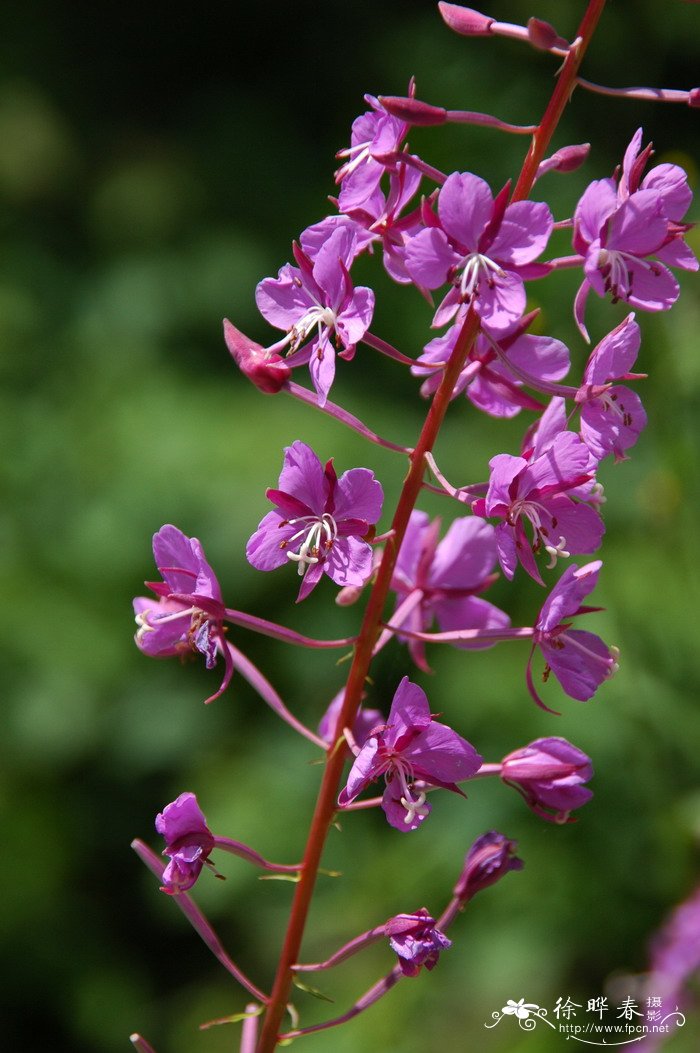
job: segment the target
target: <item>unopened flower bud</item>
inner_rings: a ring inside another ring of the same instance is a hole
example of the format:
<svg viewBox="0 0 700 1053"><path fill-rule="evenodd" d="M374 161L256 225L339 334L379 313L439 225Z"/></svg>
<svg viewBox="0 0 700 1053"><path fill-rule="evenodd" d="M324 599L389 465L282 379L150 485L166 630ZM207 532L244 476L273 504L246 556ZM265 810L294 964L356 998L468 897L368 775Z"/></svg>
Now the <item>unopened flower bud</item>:
<svg viewBox="0 0 700 1053"><path fill-rule="evenodd" d="M454 890L454 896L465 902L470 900L476 893L493 884L511 870L520 870L524 865L523 861L515 856L516 842L495 831L491 831L484 834L473 843L465 859L464 867Z"/></svg>
<svg viewBox="0 0 700 1053"><path fill-rule="evenodd" d="M694 88L689 91L688 96L688 105L693 108L700 108L700 88Z"/></svg>
<svg viewBox="0 0 700 1053"><path fill-rule="evenodd" d="M532 811L542 818L559 823L569 822L569 812L588 802L593 793L583 785L594 775L590 758L563 738L550 737L536 740L525 747L511 753L502 761L501 778L519 791Z"/></svg>
<svg viewBox="0 0 700 1053"><path fill-rule="evenodd" d="M379 101L391 115L413 125L425 126L438 125L446 122L447 112L444 108L431 105L413 98L404 97L380 96Z"/></svg>
<svg viewBox="0 0 700 1053"><path fill-rule="evenodd" d="M228 319L224 319L224 337L229 351L241 371L264 393L278 393L291 375L291 368L280 355L267 350L236 329Z"/></svg>
<svg viewBox="0 0 700 1053"><path fill-rule="evenodd" d="M558 34L555 28L547 22L532 16L528 21L527 26L528 35L530 43L536 48L541 50L548 51L553 48L562 49L568 48L568 42Z"/></svg>
<svg viewBox="0 0 700 1053"><path fill-rule="evenodd" d="M491 26L496 19L485 15L473 9L450 3L440 2L438 7L443 20L448 27L459 34L467 36L488 36L491 32Z"/></svg>

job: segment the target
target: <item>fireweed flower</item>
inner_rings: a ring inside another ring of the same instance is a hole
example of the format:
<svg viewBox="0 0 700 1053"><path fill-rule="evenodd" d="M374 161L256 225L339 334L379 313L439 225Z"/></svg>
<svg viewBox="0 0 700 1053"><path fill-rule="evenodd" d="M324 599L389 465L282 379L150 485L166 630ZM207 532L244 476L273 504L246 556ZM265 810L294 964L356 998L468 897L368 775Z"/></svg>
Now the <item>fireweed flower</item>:
<svg viewBox="0 0 700 1053"><path fill-rule="evenodd" d="M552 216L547 204L528 201L507 203L508 187L494 198L486 182L471 173L452 173L439 192L437 203L437 217L427 209L424 217L431 224L409 241L405 255L406 269L417 284L428 289L436 289L447 281L452 285L433 319L433 326L440 326L452 320L462 305L471 305L492 328L501 330L521 317L525 309L526 299L524 280L545 273L532 262L545 250L553 224Z"/></svg>
<svg viewBox="0 0 700 1053"><path fill-rule="evenodd" d="M576 400L579 404L581 437L598 461L612 452L616 461L625 459L625 451L635 444L647 420L639 395L626 386L614 384L616 379L636 379L641 375L630 373L640 347L640 330L631 313L619 326L603 338L590 356Z"/></svg>
<svg viewBox="0 0 700 1053"><path fill-rule="evenodd" d="M341 808L351 803L369 784L383 775L386 782L382 807L390 824L400 831L415 830L430 813L431 806L426 800L425 787L439 787L461 793L456 783L468 779L478 771L482 761L473 746L448 727L435 721L430 712L427 697L421 688L404 677L397 688L386 725L374 730L356 757L338 801Z"/></svg>
<svg viewBox="0 0 700 1053"><path fill-rule="evenodd" d="M553 567L559 557L568 558L571 554L592 553L598 548L604 531L604 525L598 513L587 505L573 500L569 494L595 479L591 467L592 458L588 447L572 432L560 432L554 436L544 452L530 460L505 454L498 455L490 461L491 473L486 498L477 500L472 506L475 514L502 519L496 529L499 560L506 576L512 580L518 561L533 579L543 583L533 555L543 549L550 557L549 568ZM533 541L528 539L523 522L530 523Z"/></svg>
<svg viewBox="0 0 700 1053"><path fill-rule="evenodd" d="M379 725L385 723L384 716L380 710L374 709L365 709L361 708L354 719L352 727L352 736L357 746L362 747L372 731ZM337 721L345 696L345 691L343 688L333 699L318 725L318 735L330 745L333 744Z"/></svg>
<svg viewBox="0 0 700 1053"><path fill-rule="evenodd" d="M155 821L156 831L164 837L166 844L163 854L171 858L164 871L162 890L171 895L186 891L194 885L204 865L213 866L207 861L216 841L207 826L205 818L193 793L188 792L182 794L159 813Z"/></svg>
<svg viewBox="0 0 700 1053"><path fill-rule="evenodd" d="M385 171L394 167L395 156L408 131L408 124L390 115L375 96L365 95L365 101L373 108L360 116L353 122L350 147L339 151L336 156L340 158L347 158L335 174L336 182L341 184L339 199L340 211L347 212L363 207L376 190ZM413 94L414 90L411 84L408 93Z"/></svg>
<svg viewBox="0 0 700 1053"><path fill-rule="evenodd" d="M343 358L353 358L356 345L369 327L374 307L374 293L367 287L353 288L348 270L357 252L354 234L346 226L337 228L319 249L314 261L296 245L294 250L298 268L287 264L280 269L277 279L265 278L256 289L256 302L263 317L272 325L287 332L287 336L269 348L268 353L277 353L287 347L297 364L309 364L312 380L319 397L319 404L324 406L335 375L335 340Z"/></svg>
<svg viewBox="0 0 700 1053"><path fill-rule="evenodd" d="M542 818L558 823L571 821L569 817L572 810L581 806L591 799L593 793L583 785L594 775L590 758L563 738L551 737L535 740L527 746L512 752L502 760L500 775L503 781L518 790L532 811Z"/></svg>
<svg viewBox="0 0 700 1053"><path fill-rule="evenodd" d="M324 467L310 447L298 440L286 449L278 489L267 489L266 496L277 507L265 516L248 542L246 553L249 562L259 570L273 570L291 561L297 564L302 579L297 601L306 598L325 573L339 586L362 586L372 571L372 548L364 539L379 519L383 500L383 489L369 469L359 468L351 469L338 478L331 459Z"/></svg>
<svg viewBox="0 0 700 1053"><path fill-rule="evenodd" d="M398 556L391 585L398 598L397 611L400 607L409 608L406 617L391 624L416 632L427 632L436 618L442 631L465 629L502 629L510 626L510 620L504 612L479 596L495 580L492 572L497 556L494 528L474 516L459 518L451 524L443 540L438 542L441 520L430 521L426 513L413 510ZM424 641L407 639L409 654L420 668L427 669ZM472 641L457 641L454 646L464 649L480 649L491 645ZM412 595L416 600L415 606L409 607Z"/></svg>
<svg viewBox="0 0 700 1053"><path fill-rule="evenodd" d="M575 249L584 259L584 279L575 300L575 316L582 333L587 336L583 320L586 300L591 287L601 297L610 291L614 303L620 299L643 310L654 311L668 310L679 296L678 282L668 269L669 265L696 271L699 262L682 238L689 227L681 221L692 199L685 172L679 166L668 164L655 166L643 180L640 176L651 153L650 147L640 153L642 130L638 129L626 152L618 185L610 178L592 182L582 196L575 211L573 244Z"/></svg>
<svg viewBox="0 0 700 1053"><path fill-rule="evenodd" d="M535 688L532 677L531 664L535 648L539 647L545 659L544 682L552 671L568 696L580 701L589 701L603 681L611 677L617 670L618 649L608 647L598 636L587 631L575 629L565 619L587 611L581 602L595 587L602 563L598 560L581 567L569 566L551 592L539 614L533 634L533 647L527 667L527 682L532 697L541 707L546 709Z"/></svg>
<svg viewBox="0 0 700 1053"><path fill-rule="evenodd" d="M424 907L411 914L400 914L386 922L385 930L391 949L398 955L398 963L404 976L417 976L423 966L431 971L438 962L440 952L450 947L452 942L436 927L435 920Z"/></svg>
<svg viewBox="0 0 700 1053"><path fill-rule="evenodd" d="M482 332L477 336L453 390L452 399L464 392L473 405L489 415L500 418L511 418L523 408L539 410L541 405L521 390L523 382L516 371L522 370L535 379L547 382L560 381L567 373L570 365L568 348L560 340L525 333L525 326L531 316L509 326L502 332L494 335L503 354L498 355L488 337ZM442 366L452 354L461 327L455 324L445 334L430 341L410 372L416 376L428 376L421 388L421 394L426 398L436 391L442 377Z"/></svg>
<svg viewBox="0 0 700 1053"><path fill-rule="evenodd" d="M155 601L144 597L136 597L133 602L138 628L135 641L140 650L152 657L187 656L197 652L205 656L207 670L213 668L216 663L218 649L224 656L224 676L219 689L206 702L216 699L228 687L233 671L233 664L229 651L223 644L223 620L225 613L220 586L198 540L188 537L173 525L164 525L153 537L154 560L164 581L146 583L159 599Z"/></svg>

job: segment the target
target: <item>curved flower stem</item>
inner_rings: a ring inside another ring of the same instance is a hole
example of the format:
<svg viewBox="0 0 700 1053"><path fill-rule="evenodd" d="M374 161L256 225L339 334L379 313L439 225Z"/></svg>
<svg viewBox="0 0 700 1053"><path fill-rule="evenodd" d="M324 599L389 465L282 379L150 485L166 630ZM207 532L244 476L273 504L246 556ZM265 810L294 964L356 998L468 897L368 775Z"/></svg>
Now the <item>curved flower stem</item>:
<svg viewBox="0 0 700 1053"><path fill-rule="evenodd" d="M228 641L224 641L232 660L234 668L238 670L260 696L273 710L279 716L296 731L313 743L325 751L328 744L298 720L287 708L279 695L257 667L244 655Z"/></svg>
<svg viewBox="0 0 700 1053"><path fill-rule="evenodd" d="M250 995L259 1001L266 1004L268 999L247 977L235 964L228 954L205 916L186 892L170 897L182 911L207 946L224 967ZM139 857L158 879L162 880L164 866L159 857L139 838L132 842L131 846Z"/></svg>
<svg viewBox="0 0 700 1053"><path fill-rule="evenodd" d="M383 447L410 456L411 449L384 439L365 425L356 417L346 410L330 401L326 401L324 405L319 404L319 396L293 381L288 380L281 390L286 391L298 400L319 410L334 418L372 442Z"/></svg>
<svg viewBox="0 0 700 1053"><path fill-rule="evenodd" d="M302 864L284 865L270 862L257 852L240 842L224 837L214 837L215 846L221 850L233 854L259 868L278 873L298 873L301 869Z"/></svg>
<svg viewBox="0 0 700 1053"><path fill-rule="evenodd" d="M260 634L294 645L317 649L345 648L354 644L356 638L351 636L332 640L319 640L305 636L278 624L234 609L227 609L225 611L225 619L229 622L243 628L249 629Z"/></svg>
<svg viewBox="0 0 700 1053"><path fill-rule="evenodd" d="M680 103L691 105L691 93L685 90L673 89L665 89L642 87L620 88L612 88L591 82L578 76L575 84L593 93L615 97L620 97L637 100L652 101L670 103Z"/></svg>
<svg viewBox="0 0 700 1053"><path fill-rule="evenodd" d="M375 1003L397 984L403 975L400 966L396 965L389 973L378 981L343 1015L328 1021L305 1028L301 1028L279 1035L280 1040L288 1040L337 1026L352 1019Z"/></svg>
<svg viewBox="0 0 700 1053"><path fill-rule="evenodd" d="M416 360L409 357L403 354L387 342L368 331L366 331L360 341L384 355L402 364L412 366L416 365Z"/></svg>
<svg viewBox="0 0 700 1053"><path fill-rule="evenodd" d="M382 924L357 936L342 947L329 958L323 962L304 964L295 964L294 972L305 972L318 971L330 968L346 960L366 947L386 937L386 925Z"/></svg>

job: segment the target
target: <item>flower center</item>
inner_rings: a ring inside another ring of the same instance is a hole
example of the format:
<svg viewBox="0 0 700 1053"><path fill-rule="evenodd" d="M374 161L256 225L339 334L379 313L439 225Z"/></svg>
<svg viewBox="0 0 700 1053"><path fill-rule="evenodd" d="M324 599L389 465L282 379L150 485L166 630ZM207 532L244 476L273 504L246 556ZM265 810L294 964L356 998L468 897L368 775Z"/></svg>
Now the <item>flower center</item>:
<svg viewBox="0 0 700 1053"><path fill-rule="evenodd" d="M508 517L509 525L514 526L521 515L525 516L532 524L535 540L533 547L536 550L542 546L550 558L547 569L552 569L556 564L558 558L570 558L570 553L566 548L566 539L561 534L556 545L552 544L552 540L547 529L542 523L540 512L547 513L546 507L532 500L520 499L511 506ZM551 517L552 528L557 526L557 519Z"/></svg>
<svg viewBox="0 0 700 1053"><path fill-rule="evenodd" d="M298 563L298 574L303 577L309 565L316 564L323 559L331 548L338 535L338 527L331 513L324 513L321 517L313 516L304 516L288 520L288 524L292 526L303 524L299 530L284 543L284 547L289 547L302 538L298 551L287 551L287 559Z"/></svg>
<svg viewBox="0 0 700 1053"><path fill-rule="evenodd" d="M601 249L598 255L598 267L604 280L605 291L611 293L613 302L620 300L627 300L633 292L633 283L634 273L626 260L631 261L654 274L658 274L658 269L652 262L641 259L637 256L621 250Z"/></svg>
<svg viewBox="0 0 700 1053"><path fill-rule="evenodd" d="M406 812L403 822L408 826L418 817L426 817L431 809L426 804L426 794L423 790L416 793L413 783L413 773L410 765L403 759L399 757L394 757L386 780L394 776L398 779L402 794L399 799Z"/></svg>
<svg viewBox="0 0 700 1053"><path fill-rule="evenodd" d="M290 355L298 350L307 339L315 328L317 328L319 345L323 344L323 328L329 331L334 329L336 320L336 313L331 307L315 304L306 313L291 329L289 333L290 341Z"/></svg>
<svg viewBox="0 0 700 1053"><path fill-rule="evenodd" d="M454 282L459 288L462 301L469 302L476 293L477 288L482 278L491 289L495 285L495 277L504 277L504 271L498 264L488 257L480 253L472 253L464 258L461 265L462 267L461 276L457 282L458 268L455 274Z"/></svg>

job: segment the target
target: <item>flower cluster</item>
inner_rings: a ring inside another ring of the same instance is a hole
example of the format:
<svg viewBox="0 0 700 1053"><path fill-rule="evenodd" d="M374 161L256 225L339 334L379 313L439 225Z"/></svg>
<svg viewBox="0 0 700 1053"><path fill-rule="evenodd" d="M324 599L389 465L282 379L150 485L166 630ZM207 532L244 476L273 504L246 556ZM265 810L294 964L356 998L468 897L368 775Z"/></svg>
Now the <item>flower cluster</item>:
<svg viewBox="0 0 700 1053"><path fill-rule="evenodd" d="M369 107L352 125L349 145L338 152L336 211L301 231L277 276L261 279L255 297L262 319L284 334L265 347L224 321L225 343L239 368L263 393L295 397L401 457L404 480L396 508L382 529L384 489L369 466L342 472L298 438L285 448L278 484L264 493L271 506L251 533L244 555L257 571L280 570L279 589L292 591L290 562L296 568L297 603L336 587L341 606L370 595L357 634L342 640L314 641L289 628L225 606L221 589L198 541L168 524L155 533L152 550L162 580L148 584L156 599L136 598L137 646L150 657L203 655L209 670L222 658L224 677L212 699L222 695L236 668L278 716L324 753L324 774L303 860L295 865L271 864L249 846L212 833L193 793L183 793L156 817L156 830L165 838L165 867L139 843L138 850L226 967L256 1000L246 1013L242 1050L269 1053L278 1042L345 1022L374 1003L399 980L434 968L451 941L444 933L476 894L522 866L513 841L494 830L475 838L445 910L434 917L426 907L397 914L354 938L322 963L296 961L326 833L337 818L380 807L390 827L403 835L423 828L442 789L465 799L463 786L492 775L519 794L536 818L563 825L591 798L592 761L565 738L548 735L509 750L499 763L487 762L466 737L470 713L458 710L443 723L421 686L403 674L390 697L369 675L372 662L386 646L396 645L396 661L430 673L426 648L446 644L467 653L523 641L521 694L549 712L557 687L535 685L534 662L544 659L543 684L554 674L565 696L587 702L617 670L618 650L573 620L600 610L584 603L597 584L601 559L580 565L572 558L598 554L605 531L600 464L625 460L647 422L641 399L631 387L642 331L631 312L583 354L552 335L530 332L539 311L527 309L531 283L566 267L581 271L573 318L589 344L583 311L590 290L641 311L668 310L680 295L670 267L693 271L699 264L684 240L691 195L685 174L676 164L659 164L643 175L652 151L635 132L614 177L592 181L567 216L557 217L532 188L547 172L571 172L588 158L588 147L565 146L548 158L541 153L556 129L549 109L540 126L515 126L490 115L444 109L418 100L413 80L405 98L365 96ZM299 882L273 992L260 992L232 962L188 896L216 848ZM332 699L313 699L315 733L294 716L261 671L227 638L227 623L310 649L341 646L351 650L348 678ZM414 376L431 405L415 447L409 449L381 436L329 396L347 362L371 384L369 349L384 355ZM508 133L536 135L517 182L495 190L471 171L442 172L410 150L411 127L448 122L475 123ZM377 940L387 940L395 963L345 1014L330 1022L280 1031L291 986L303 973L329 968ZM432 452L447 411L462 393L474 410L498 419L527 418L518 444L473 467L476 481L456 486L447 480ZM443 330L411 357L372 331L376 293L352 280L354 263L363 255L379 255L389 279L427 299L426 330ZM558 84L570 93L595 22L570 46L551 26L536 20L507 32L565 60ZM508 583L526 576L544 591L524 626L484 596L502 575ZM440 4L446 25L465 36L498 36L503 24L464 7ZM416 506L423 492L438 492L454 510L447 527ZM573 256L551 257L550 239L571 230ZM295 368L309 366L310 388L293 380ZM384 783L380 797L361 796L376 782ZM258 1044L256 1019L263 1006L266 1020Z"/></svg>

